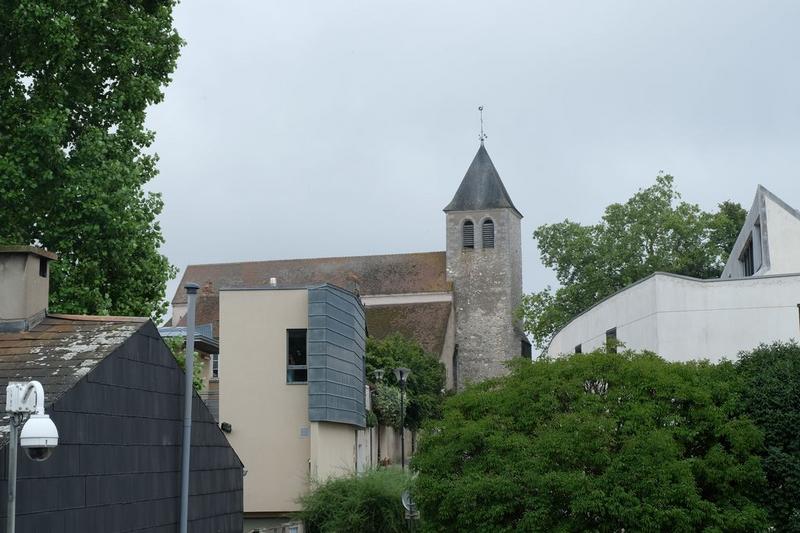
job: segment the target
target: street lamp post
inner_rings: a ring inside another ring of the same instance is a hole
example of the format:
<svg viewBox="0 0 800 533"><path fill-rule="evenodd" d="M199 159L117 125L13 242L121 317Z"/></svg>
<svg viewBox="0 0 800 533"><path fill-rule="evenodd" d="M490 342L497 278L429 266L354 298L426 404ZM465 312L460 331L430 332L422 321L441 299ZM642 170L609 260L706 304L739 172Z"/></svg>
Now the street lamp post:
<svg viewBox="0 0 800 533"><path fill-rule="evenodd" d="M15 517L17 462L17 453L18 443L22 446L30 459L36 461L43 461L49 458L53 450L58 444L58 430L50 418L44 411L44 391L40 382L34 380L29 382L10 382L7 387L6 406L6 412L10 414L9 443L7 518L6 533L15 533Z"/></svg>
<svg viewBox="0 0 800 533"><path fill-rule="evenodd" d="M378 468L381 464L381 442L380 421L376 421L377 433L377 454ZM374 374L376 391L377 391L377 385L383 380L384 372L386 372L382 369L375 369L373 373Z"/></svg>
<svg viewBox="0 0 800 533"><path fill-rule="evenodd" d="M404 413L405 415L404 400L407 380L412 371L407 368L402 367L394 369L395 376L400 384L401 388L401 407L400 411L401 419L401 468L405 471L405 448L404 444L405 438L405 432Z"/></svg>

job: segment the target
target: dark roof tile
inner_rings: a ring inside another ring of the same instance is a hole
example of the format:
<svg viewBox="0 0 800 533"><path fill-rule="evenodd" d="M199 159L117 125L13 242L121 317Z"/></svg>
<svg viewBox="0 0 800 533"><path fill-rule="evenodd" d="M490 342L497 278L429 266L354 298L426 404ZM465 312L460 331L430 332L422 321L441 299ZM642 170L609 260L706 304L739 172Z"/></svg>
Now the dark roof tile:
<svg viewBox="0 0 800 533"><path fill-rule="evenodd" d="M44 385L47 406L52 404L99 363L138 330L149 319L136 317L113 317L61 315L49 315L31 331L0 333L0 382L39 380ZM7 436L8 416L5 412L6 386L0 386L0 442Z"/></svg>
<svg viewBox="0 0 800 533"><path fill-rule="evenodd" d="M444 208L444 212L455 211L472 211L499 208L510 208L522 218L521 214L515 207L490 157L482 142L452 201Z"/></svg>

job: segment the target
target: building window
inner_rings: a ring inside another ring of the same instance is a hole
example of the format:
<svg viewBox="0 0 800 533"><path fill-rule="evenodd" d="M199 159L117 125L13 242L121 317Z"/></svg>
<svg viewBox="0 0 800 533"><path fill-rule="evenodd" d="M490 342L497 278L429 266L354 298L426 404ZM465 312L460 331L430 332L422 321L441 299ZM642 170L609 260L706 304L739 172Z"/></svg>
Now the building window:
<svg viewBox="0 0 800 533"><path fill-rule="evenodd" d="M582 346L583 345L579 344L575 346L574 351L575 354L581 354L582 352Z"/></svg>
<svg viewBox="0 0 800 533"><path fill-rule="evenodd" d="M523 338L521 341L521 357L529 359L532 357L532 348L530 342L526 339Z"/></svg>
<svg viewBox="0 0 800 533"><path fill-rule="evenodd" d="M494 225L492 219L486 219L482 224L482 248L494 248L495 237L494 232Z"/></svg>
<svg viewBox="0 0 800 533"><path fill-rule="evenodd" d="M466 220L463 224L462 230L463 244L463 248L467 248L474 249L474 225L472 221Z"/></svg>
<svg viewBox="0 0 800 533"><path fill-rule="evenodd" d="M307 329L289 329L287 332L287 383L307 383Z"/></svg>
<svg viewBox="0 0 800 533"><path fill-rule="evenodd" d="M753 241L752 236L745 246L739 259L740 263L742 266L743 276L751 276L755 273L754 264L754 260Z"/></svg>
<svg viewBox="0 0 800 533"><path fill-rule="evenodd" d="M48 261L45 257L40 257L39 260L39 276L42 277L46 278L47 277L48 265Z"/></svg>
<svg viewBox="0 0 800 533"><path fill-rule="evenodd" d="M618 342L617 335L617 328L612 328L606 331L606 351L609 353L617 353Z"/></svg>
<svg viewBox="0 0 800 533"><path fill-rule="evenodd" d="M211 354L211 379L219 379L219 354Z"/></svg>

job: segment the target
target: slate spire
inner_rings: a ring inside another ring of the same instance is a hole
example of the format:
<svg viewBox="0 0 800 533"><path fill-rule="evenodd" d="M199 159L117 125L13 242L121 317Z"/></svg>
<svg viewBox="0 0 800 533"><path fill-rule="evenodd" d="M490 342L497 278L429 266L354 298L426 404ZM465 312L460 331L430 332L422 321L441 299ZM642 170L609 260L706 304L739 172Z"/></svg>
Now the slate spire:
<svg viewBox="0 0 800 533"><path fill-rule="evenodd" d="M457 211L474 211L498 208L508 208L514 211L518 216L522 217L521 213L517 210L510 198L494 165L486 149L482 140L480 146L455 195L450 203L444 208L444 212Z"/></svg>

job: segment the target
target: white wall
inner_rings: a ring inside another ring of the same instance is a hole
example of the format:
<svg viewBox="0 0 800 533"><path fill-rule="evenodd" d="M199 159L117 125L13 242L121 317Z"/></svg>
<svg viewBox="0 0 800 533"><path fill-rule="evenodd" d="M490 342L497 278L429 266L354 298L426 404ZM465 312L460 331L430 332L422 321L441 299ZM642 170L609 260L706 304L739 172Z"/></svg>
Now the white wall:
<svg viewBox="0 0 800 533"><path fill-rule="evenodd" d="M768 224L767 233L770 261L770 274L800 273L800 220L768 196L765 196L765 204Z"/></svg>
<svg viewBox="0 0 800 533"><path fill-rule="evenodd" d="M556 335L546 353L551 356L573 353L575 345L582 344L584 353L604 345L606 329L617 327L617 339L633 350L652 350L668 360L681 361L706 358L716 361L722 358L735 359L739 351L752 349L759 344L781 340L800 339L800 320L797 306L800 302L800 274L724 280L701 280L658 273L614 295L577 317Z"/></svg>
<svg viewBox="0 0 800 533"><path fill-rule="evenodd" d="M618 338L624 341L628 347L635 349L650 349L657 344L657 333L655 313L656 281L654 277L650 277L628 287L625 291L603 301L585 313L578 316L554 337L546 353L552 355L574 353L576 346L580 344L584 353L605 346L606 331L616 326Z"/></svg>

